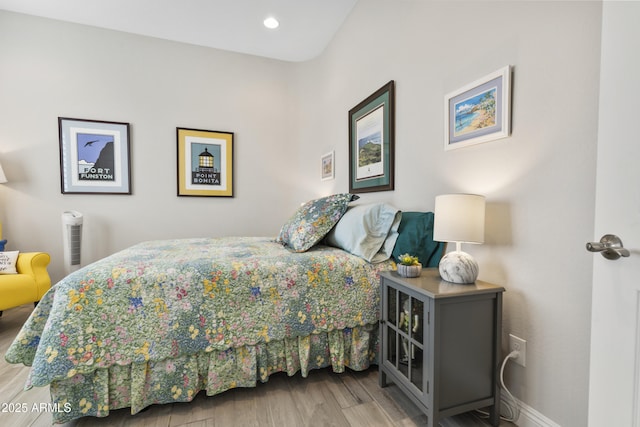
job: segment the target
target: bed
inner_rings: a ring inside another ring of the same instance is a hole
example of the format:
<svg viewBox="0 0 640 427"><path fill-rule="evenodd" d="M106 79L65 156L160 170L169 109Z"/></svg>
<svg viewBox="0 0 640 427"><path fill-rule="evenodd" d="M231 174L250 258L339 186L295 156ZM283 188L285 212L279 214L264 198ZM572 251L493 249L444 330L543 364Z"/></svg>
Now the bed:
<svg viewBox="0 0 640 427"><path fill-rule="evenodd" d="M252 387L277 372L306 375L312 369L330 367L337 373L346 369L363 370L378 361L379 272L395 268L394 254L415 243L415 232L403 234L402 229L410 230L408 216L385 204L349 206L355 197L342 193L306 203L283 226L277 238L255 237L197 238L143 242L123 250L76 271L53 286L36 307L5 355L6 361L32 366L26 388L50 385L54 423L63 423L84 416L105 417L111 409L130 408L132 415L153 404L191 401L201 390L212 396L234 387ZM434 264L441 254L442 245L431 241L427 250L423 264ZM432 214L426 213L421 219L432 223Z"/></svg>

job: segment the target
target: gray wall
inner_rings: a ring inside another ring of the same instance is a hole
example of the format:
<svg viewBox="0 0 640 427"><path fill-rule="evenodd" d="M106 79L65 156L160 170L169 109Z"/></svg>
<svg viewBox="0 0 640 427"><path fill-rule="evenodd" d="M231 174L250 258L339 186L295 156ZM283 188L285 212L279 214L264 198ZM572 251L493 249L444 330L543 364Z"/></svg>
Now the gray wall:
<svg viewBox="0 0 640 427"><path fill-rule="evenodd" d="M396 83L396 191L363 195L364 201L386 200L405 210L432 210L435 195L450 192L473 192L487 195L486 244L464 247L480 261L480 278L505 286L504 334L513 333L528 340L527 368L508 365L507 378L510 390L530 407L563 426L586 426L589 358L589 330L592 257L582 248L593 236L594 180L597 122L601 4L597 2L447 2L412 0L360 0L323 55L305 63L287 63L19 15L0 11L0 160L11 183L0 186L0 218L11 249L49 251L53 257L51 272L55 279L62 277L61 213L70 208L86 213L83 261L92 261L138 241L160 238L231 235L274 235L297 204L312 197L348 190L347 111L392 78ZM131 122L133 196L60 195L57 116ZM508 64L514 65L513 106L513 134L510 138L448 152L443 151L443 95ZM177 198L175 180L176 126L236 132L235 198ZM320 156L333 149L336 154L336 180L320 182Z"/></svg>
<svg viewBox="0 0 640 427"><path fill-rule="evenodd" d="M295 158L291 127L295 120L292 107L295 98L286 82L293 71L288 63L28 16L0 11L0 161L10 182L0 188L0 217L10 249L48 251L53 258L50 270L55 281L63 275L61 212L72 209L84 213L83 265L140 241L161 238L232 235L274 235L295 206L286 204L292 180L290 164ZM62 195L60 189L58 116L131 123L132 195ZM176 127L235 132L235 198L176 197Z"/></svg>
<svg viewBox="0 0 640 427"><path fill-rule="evenodd" d="M597 2L463 2L360 0L325 53L315 60L299 65L301 120L300 181L328 192L348 189L348 110L391 79L396 80L396 191L363 195L364 200L386 200L405 210L432 210L435 195L452 192L474 192L487 196L486 244L462 246L479 261L481 279L505 286L504 339L511 333L528 340L526 369L509 363L506 375L509 389L529 406L562 426L586 426L588 387L592 257L583 247L593 237L595 169L597 133L601 4ZM514 66L512 137L448 152L443 151L444 95L508 64ZM320 183L315 166L322 154L331 150L336 152L336 180Z"/></svg>

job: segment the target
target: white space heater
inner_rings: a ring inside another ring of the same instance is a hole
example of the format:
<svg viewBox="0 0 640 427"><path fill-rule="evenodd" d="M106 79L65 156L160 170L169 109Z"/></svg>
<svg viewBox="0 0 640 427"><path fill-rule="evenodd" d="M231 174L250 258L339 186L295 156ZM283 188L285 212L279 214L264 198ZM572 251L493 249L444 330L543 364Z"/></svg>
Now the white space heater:
<svg viewBox="0 0 640 427"><path fill-rule="evenodd" d="M80 212L74 211L65 211L62 215L63 234L64 254L64 265L66 274L68 274L79 269L81 265L81 250L82 232L83 216Z"/></svg>

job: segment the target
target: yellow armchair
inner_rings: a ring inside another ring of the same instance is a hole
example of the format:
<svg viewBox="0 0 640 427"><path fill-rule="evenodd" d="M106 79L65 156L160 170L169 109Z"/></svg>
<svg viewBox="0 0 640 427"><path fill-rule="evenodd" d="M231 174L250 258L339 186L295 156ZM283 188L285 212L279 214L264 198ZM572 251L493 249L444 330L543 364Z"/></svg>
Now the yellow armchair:
<svg viewBox="0 0 640 427"><path fill-rule="evenodd" d="M50 262L50 257L48 253L40 252L27 252L19 254L16 263L16 269L19 274L6 274L0 275L0 317L3 310L16 307L28 303L37 303L51 286L51 280L47 271L47 267Z"/></svg>

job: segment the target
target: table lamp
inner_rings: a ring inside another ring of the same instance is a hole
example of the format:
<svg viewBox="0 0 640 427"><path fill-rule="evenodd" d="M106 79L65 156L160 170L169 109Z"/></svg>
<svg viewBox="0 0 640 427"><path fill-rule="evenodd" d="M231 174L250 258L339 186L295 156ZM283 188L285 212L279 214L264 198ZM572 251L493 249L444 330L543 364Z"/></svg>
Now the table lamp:
<svg viewBox="0 0 640 427"><path fill-rule="evenodd" d="M470 254L461 251L461 243L470 243L479 244L484 243L485 201L485 196L469 194L450 194L436 196L434 214L434 240L442 242L456 242L456 250L448 253L440 260L439 267L440 275L445 281L462 284L474 283L478 275L478 264Z"/></svg>

